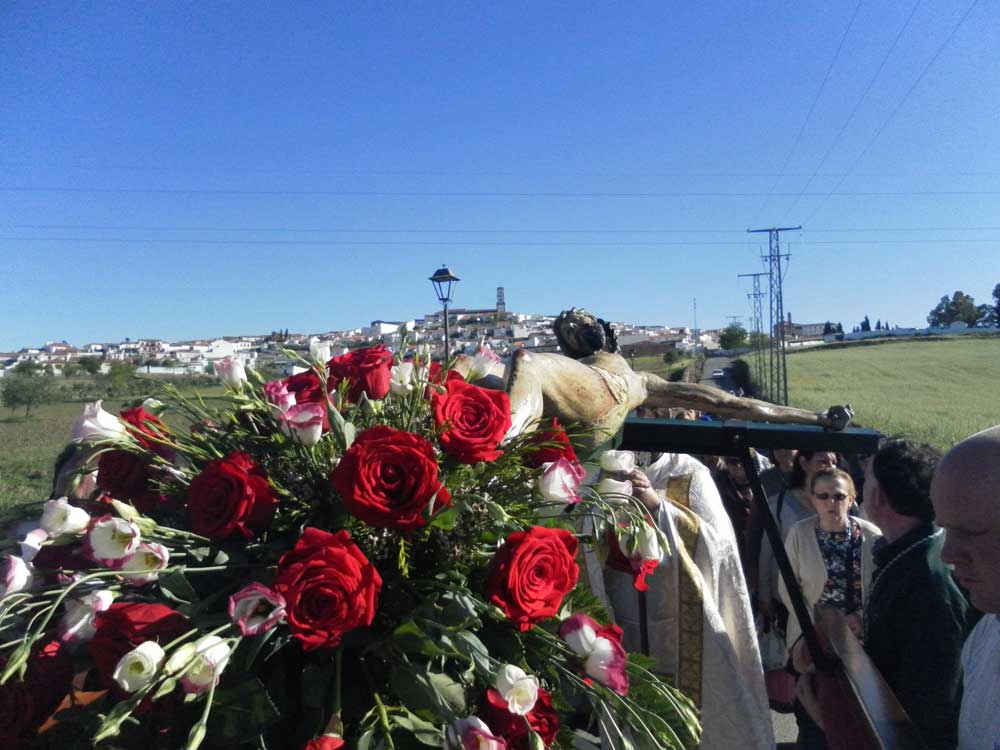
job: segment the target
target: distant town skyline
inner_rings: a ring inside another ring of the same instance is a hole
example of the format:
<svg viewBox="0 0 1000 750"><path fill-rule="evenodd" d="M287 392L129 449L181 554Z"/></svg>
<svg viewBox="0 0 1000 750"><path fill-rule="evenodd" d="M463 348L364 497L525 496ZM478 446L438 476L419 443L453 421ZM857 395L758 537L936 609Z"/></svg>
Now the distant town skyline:
<svg viewBox="0 0 1000 750"><path fill-rule="evenodd" d="M670 4L648 2L575 8L546 3L350 6L313 2L239 9L214 4L50 5L13 0L0 9L5 61L0 73L0 241L0 352L61 338L76 343L146 336L173 339L287 328L321 331L419 315L437 309L427 276L445 262L461 277L456 305L488 306L503 285L509 309L545 314L581 305L607 319L693 327L696 296L700 328L722 328L734 314L750 327L749 282L736 275L761 271L767 235L748 235L747 228L803 225L781 236L788 259L784 306L800 322L840 321L848 331L866 316L919 327L940 298L960 289L986 304L1000 275L1000 143L995 134L1000 103L1000 24L990 3Z"/></svg>

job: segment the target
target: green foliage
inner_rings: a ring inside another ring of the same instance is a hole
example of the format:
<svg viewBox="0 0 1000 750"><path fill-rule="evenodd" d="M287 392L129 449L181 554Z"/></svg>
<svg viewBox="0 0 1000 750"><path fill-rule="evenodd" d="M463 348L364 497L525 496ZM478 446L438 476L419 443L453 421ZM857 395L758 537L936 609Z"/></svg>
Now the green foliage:
<svg viewBox="0 0 1000 750"><path fill-rule="evenodd" d="M770 346L771 342L771 338L765 333L757 331L752 331L748 337L748 345L753 348L766 348Z"/></svg>
<svg viewBox="0 0 1000 750"><path fill-rule="evenodd" d="M53 395L52 378L23 372L19 373L15 372L2 379L2 404L12 411L21 408L25 410L24 417L29 418L32 408L51 400Z"/></svg>
<svg viewBox="0 0 1000 750"><path fill-rule="evenodd" d="M102 362L100 357L92 356L84 356L79 359L77 363L84 371L91 375L96 375L100 370Z"/></svg>
<svg viewBox="0 0 1000 750"><path fill-rule="evenodd" d="M739 323L733 323L722 331L719 338L719 347L725 350L730 350L742 348L747 345L748 337L747 331Z"/></svg>
<svg viewBox="0 0 1000 750"><path fill-rule="evenodd" d="M964 322L970 327L975 326L980 316L980 312L976 305L973 297L959 290L954 292L951 298L943 296L939 302L930 312L927 319L930 326L939 327L945 327L955 322Z"/></svg>

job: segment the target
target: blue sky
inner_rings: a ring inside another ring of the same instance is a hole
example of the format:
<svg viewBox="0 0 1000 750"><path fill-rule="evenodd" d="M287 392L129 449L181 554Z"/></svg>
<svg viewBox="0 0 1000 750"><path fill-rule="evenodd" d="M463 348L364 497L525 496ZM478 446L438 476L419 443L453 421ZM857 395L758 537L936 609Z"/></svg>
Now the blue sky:
<svg viewBox="0 0 1000 750"><path fill-rule="evenodd" d="M59 338L75 343L155 336L174 339L283 329L315 332L419 315L437 308L427 276L445 262L462 278L455 305L488 306L504 285L510 310L553 313L580 304L613 319L690 326L695 297L701 327L725 325L728 315L749 315L748 284L735 275L763 270L757 254L765 235L746 235L747 226L804 225L782 237L791 253L784 303L798 321L839 320L848 328L865 316L918 325L941 296L960 288L984 303L1000 279L1000 10L994 0L833 3L294 3L4 3L0 15L0 253L6 273L0 296L0 352Z"/></svg>

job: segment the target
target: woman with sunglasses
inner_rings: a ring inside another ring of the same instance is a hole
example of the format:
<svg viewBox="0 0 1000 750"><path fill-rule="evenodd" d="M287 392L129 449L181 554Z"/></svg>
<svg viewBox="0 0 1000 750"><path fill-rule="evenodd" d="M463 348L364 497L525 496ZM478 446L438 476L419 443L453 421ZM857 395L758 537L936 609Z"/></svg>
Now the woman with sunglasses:
<svg viewBox="0 0 1000 750"><path fill-rule="evenodd" d="M819 604L830 605L841 611L857 635L860 631L862 607L872 578L873 566L872 550L881 533L875 525L848 514L857 494L851 475L839 469L823 469L813 475L810 482L811 498L816 515L798 522L789 531L785 544L791 566L810 612ZM799 746L808 750L819 750L827 747L822 731L801 704L796 704L795 712L799 725ZM787 641L790 650L794 648L801 635L801 628L794 614L788 618ZM786 607L791 611L791 604L786 587L781 580L779 590ZM811 675L801 675L800 682L808 695Z"/></svg>

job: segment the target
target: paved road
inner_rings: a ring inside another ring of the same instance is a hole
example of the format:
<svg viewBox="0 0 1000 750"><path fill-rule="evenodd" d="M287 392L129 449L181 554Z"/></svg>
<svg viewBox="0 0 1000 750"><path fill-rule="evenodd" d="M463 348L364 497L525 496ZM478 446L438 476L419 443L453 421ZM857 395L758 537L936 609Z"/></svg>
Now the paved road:
<svg viewBox="0 0 1000 750"><path fill-rule="evenodd" d="M724 357L710 357L706 359L703 370L703 376L699 383L714 386L730 391L735 390L735 386L730 375L731 371L732 358ZM720 369L724 371L724 376L720 378L715 378L710 374L716 369Z"/></svg>

